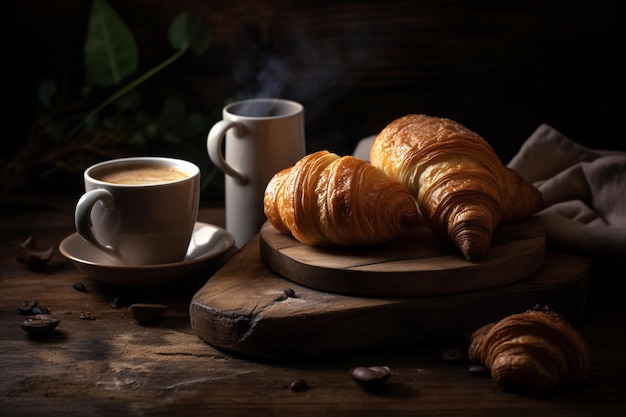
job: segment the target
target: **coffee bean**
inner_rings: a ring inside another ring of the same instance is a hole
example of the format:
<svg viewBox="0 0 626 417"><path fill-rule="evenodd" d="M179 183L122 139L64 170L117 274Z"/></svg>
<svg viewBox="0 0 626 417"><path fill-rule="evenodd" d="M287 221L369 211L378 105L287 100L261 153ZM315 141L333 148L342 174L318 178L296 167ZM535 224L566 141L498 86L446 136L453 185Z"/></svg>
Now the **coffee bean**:
<svg viewBox="0 0 626 417"><path fill-rule="evenodd" d="M47 314L37 314L29 316L20 323L21 328L33 338L38 339L49 337L57 327L60 321L57 317Z"/></svg>
<svg viewBox="0 0 626 417"><path fill-rule="evenodd" d="M27 315L32 315L32 309L38 305L38 301L36 300L26 300L20 305L19 309L22 314Z"/></svg>
<svg viewBox="0 0 626 417"><path fill-rule="evenodd" d="M95 317L92 316L90 312L85 312L80 314L79 319L84 320L95 320Z"/></svg>
<svg viewBox="0 0 626 417"><path fill-rule="evenodd" d="M466 357L465 350L461 348L453 348L445 351L440 355L441 360L448 362L459 362L463 361Z"/></svg>
<svg viewBox="0 0 626 417"><path fill-rule="evenodd" d="M390 367L386 366L373 366L369 367L358 367L350 369L350 374L356 383L368 389L375 389L381 386L390 378L392 371Z"/></svg>
<svg viewBox="0 0 626 417"><path fill-rule="evenodd" d="M77 282L73 284L73 288L78 291L81 292L87 292L87 289L85 285L79 282Z"/></svg>
<svg viewBox="0 0 626 417"><path fill-rule="evenodd" d="M297 379L290 384L290 389L295 392L300 392L305 390L308 389L308 385L305 379Z"/></svg>
<svg viewBox="0 0 626 417"><path fill-rule="evenodd" d="M39 314L43 314L45 315L50 314L50 312L47 308L39 306L36 306L32 308L31 313L35 315Z"/></svg>
<svg viewBox="0 0 626 417"><path fill-rule="evenodd" d="M36 245L34 237L29 237L23 242L18 244L17 247L18 251L16 257L17 261L25 264L27 267L35 269L39 268L46 264L52 257L56 248L52 246L45 248L41 248Z"/></svg>
<svg viewBox="0 0 626 417"><path fill-rule="evenodd" d="M166 305L159 304L139 303L137 304L133 304L129 306L129 310L136 321L141 324L146 324L154 321L162 317L165 312L168 308Z"/></svg>
<svg viewBox="0 0 626 417"><path fill-rule="evenodd" d="M473 365L469 367L469 372L472 374L477 376L486 377L490 376L490 371L486 366L479 364L477 365Z"/></svg>
<svg viewBox="0 0 626 417"><path fill-rule="evenodd" d="M123 306L124 306L124 300L120 297L115 297L112 302L111 305L111 307L115 308L119 308Z"/></svg>

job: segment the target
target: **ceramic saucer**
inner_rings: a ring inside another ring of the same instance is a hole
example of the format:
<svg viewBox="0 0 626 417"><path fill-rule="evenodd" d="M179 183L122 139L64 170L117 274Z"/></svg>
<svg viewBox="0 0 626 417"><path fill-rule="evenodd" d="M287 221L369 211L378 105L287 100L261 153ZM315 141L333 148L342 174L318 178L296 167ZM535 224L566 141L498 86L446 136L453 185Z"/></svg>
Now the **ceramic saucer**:
<svg viewBox="0 0 626 417"><path fill-rule="evenodd" d="M209 265L234 246L234 237L224 229L214 225L198 222L194 226L194 232L184 261L166 264L133 266L116 264L110 256L88 243L76 233L67 237L60 243L59 248L60 253L70 260L78 270L85 273L98 281L121 286L146 286L163 284L196 273Z"/></svg>

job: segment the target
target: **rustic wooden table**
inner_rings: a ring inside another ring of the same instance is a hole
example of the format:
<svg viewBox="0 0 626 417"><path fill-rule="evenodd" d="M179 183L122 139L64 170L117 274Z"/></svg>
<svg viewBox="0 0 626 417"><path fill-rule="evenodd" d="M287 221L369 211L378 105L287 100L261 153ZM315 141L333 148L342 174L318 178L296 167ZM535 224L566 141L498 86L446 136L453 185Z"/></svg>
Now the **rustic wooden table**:
<svg viewBox="0 0 626 417"><path fill-rule="evenodd" d="M2 205L0 212L0 412L4 416L120 416L124 415L317 416L327 415L398 416L412 415L607 416L625 415L624 379L626 372L626 309L613 279L624 279L623 272L611 278L601 271L594 273L587 311L575 325L589 342L593 362L591 375L584 384L540 396L502 391L490 378L475 376L468 371L469 363L443 361L439 355L447 349L462 346L466 342L460 337L407 346L288 360L255 360L220 351L198 338L189 325L189 304L192 297L207 281L213 271L211 267L176 284L156 289L133 290L104 285L81 273L57 252L44 269L32 270L16 260L16 246L32 235L41 246L55 245L74 231L71 198L47 198ZM20 304L33 298L62 320L53 337L34 341L20 327ZM350 368L363 365L387 365L393 369L393 375L382 391L366 391L352 381L348 373ZM141 326L132 317L126 306L139 302L166 304L169 308L160 321ZM198 220L223 226L223 209L203 206ZM289 385L300 379L306 380L308 389L297 393ZM85 284L86 292L75 290L74 283Z"/></svg>

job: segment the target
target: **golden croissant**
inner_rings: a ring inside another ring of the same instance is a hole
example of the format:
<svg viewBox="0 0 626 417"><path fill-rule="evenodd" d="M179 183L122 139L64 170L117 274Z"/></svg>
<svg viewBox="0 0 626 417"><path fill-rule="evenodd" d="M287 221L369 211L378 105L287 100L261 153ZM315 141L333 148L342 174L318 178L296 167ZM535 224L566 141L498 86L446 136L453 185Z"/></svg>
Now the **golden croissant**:
<svg viewBox="0 0 626 417"><path fill-rule="evenodd" d="M590 354L585 340L582 335L567 322L562 315L544 306L535 306L534 308L523 313L508 316L496 323L490 323L476 330L471 336L471 343L468 356L470 360L480 362L490 369L492 378L503 388L512 389L519 388L546 391L554 388L558 385L581 382L586 379L590 371Z"/></svg>
<svg viewBox="0 0 626 417"><path fill-rule="evenodd" d="M271 224L282 233L290 234L300 242L313 245L335 244L342 246L381 243L397 237L418 222L419 213L414 199L403 186L369 163L350 156L341 157L327 151L318 151L304 157L294 165L275 174L266 187L264 198L264 211Z"/></svg>
<svg viewBox="0 0 626 417"><path fill-rule="evenodd" d="M518 173L503 165L489 144L480 136L453 120L413 114L397 119L384 128L376 138L372 146L370 156L371 163L406 186L417 200L419 208L435 234L453 242L467 260L476 260L485 256L490 246L493 231L500 222L520 220L533 214L543 206L543 198L538 189L520 177Z"/></svg>

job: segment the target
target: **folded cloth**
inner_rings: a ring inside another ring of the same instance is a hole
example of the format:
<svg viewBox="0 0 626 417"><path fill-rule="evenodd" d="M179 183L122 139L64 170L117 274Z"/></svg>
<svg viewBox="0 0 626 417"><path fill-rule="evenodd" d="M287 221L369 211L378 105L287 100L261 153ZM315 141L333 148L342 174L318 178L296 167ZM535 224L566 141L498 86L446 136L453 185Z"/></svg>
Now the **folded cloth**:
<svg viewBox="0 0 626 417"><path fill-rule="evenodd" d="M543 124L529 137L509 163L509 167L517 171L525 179L533 183L542 193L547 207L535 215L545 225L548 243L564 249L575 251L585 255L605 257L623 260L626 255L626 152L607 150L595 150L577 144L549 125Z"/></svg>
<svg viewBox="0 0 626 417"><path fill-rule="evenodd" d="M577 144L547 124L543 124L529 137L509 163L509 167L518 171L523 178L532 183L542 192L547 207L535 215L546 227L547 242L551 246L591 257L607 258L624 262L626 258L626 152L607 150L595 150ZM369 151L375 136L371 136L361 140L355 149L354 155L369 162Z"/></svg>
<svg viewBox="0 0 626 417"><path fill-rule="evenodd" d="M357 158L365 161L370 163L370 151L374 141L377 135L371 135L360 140L355 149L352 155Z"/></svg>

